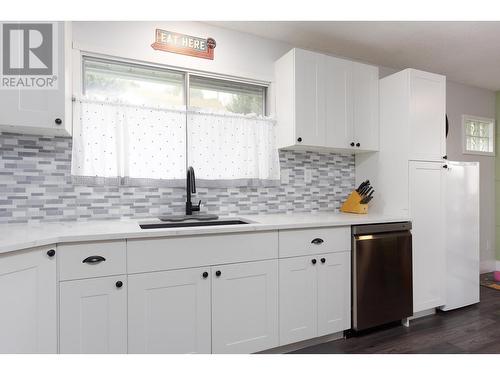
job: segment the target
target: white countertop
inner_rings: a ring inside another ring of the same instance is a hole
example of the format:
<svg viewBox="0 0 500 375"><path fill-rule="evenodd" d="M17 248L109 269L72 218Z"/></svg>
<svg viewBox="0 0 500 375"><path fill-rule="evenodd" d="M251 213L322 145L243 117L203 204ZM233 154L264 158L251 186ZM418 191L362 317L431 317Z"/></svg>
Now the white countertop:
<svg viewBox="0 0 500 375"><path fill-rule="evenodd" d="M252 215L229 217L223 217L219 219L238 219L249 222L251 224L202 227L195 227L156 229L140 229L139 224L144 223L159 222L156 218L148 219L106 220L78 222L31 223L25 224L0 224L0 254L34 247L61 243L103 240L192 235L286 229L315 227L346 226L362 224L407 221L408 217L374 214L366 214L362 215L339 213L321 212L319 213L303 213Z"/></svg>

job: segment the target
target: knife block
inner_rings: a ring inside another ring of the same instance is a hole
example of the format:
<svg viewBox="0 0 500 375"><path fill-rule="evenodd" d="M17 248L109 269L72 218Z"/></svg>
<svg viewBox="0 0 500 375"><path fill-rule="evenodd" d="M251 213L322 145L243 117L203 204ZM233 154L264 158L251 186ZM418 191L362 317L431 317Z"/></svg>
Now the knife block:
<svg viewBox="0 0 500 375"><path fill-rule="evenodd" d="M363 214L367 214L368 212L368 204L361 204L360 202L362 198L358 193L357 191L353 191L348 197L341 207L340 210L341 212L350 213Z"/></svg>

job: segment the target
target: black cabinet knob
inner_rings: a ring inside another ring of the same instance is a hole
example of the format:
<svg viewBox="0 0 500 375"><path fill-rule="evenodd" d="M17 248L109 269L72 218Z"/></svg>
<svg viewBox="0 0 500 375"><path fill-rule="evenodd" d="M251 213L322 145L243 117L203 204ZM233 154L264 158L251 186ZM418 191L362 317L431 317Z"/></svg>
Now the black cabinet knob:
<svg viewBox="0 0 500 375"><path fill-rule="evenodd" d="M56 253L55 250L51 249L52 250L47 251L47 254L49 257L53 257L55 254Z"/></svg>
<svg viewBox="0 0 500 375"><path fill-rule="evenodd" d="M117 281L116 284L115 284L117 288L121 288L123 286L123 282L121 281Z"/></svg>
<svg viewBox="0 0 500 375"><path fill-rule="evenodd" d="M321 264L322 262L323 264L327 261L326 260L325 258L321 258L320 262L321 260Z"/></svg>
<svg viewBox="0 0 500 375"><path fill-rule="evenodd" d="M443 164L443 168L446 169L449 167L445 164L444 166Z"/></svg>
<svg viewBox="0 0 500 375"><path fill-rule="evenodd" d="M354 141L353 143L352 141L350 144L351 147L354 147L355 145Z"/></svg>
<svg viewBox="0 0 500 375"><path fill-rule="evenodd" d="M217 271L215 272L217 273L215 273L217 277L220 277L221 275L221 271L219 270Z"/></svg>
<svg viewBox="0 0 500 375"><path fill-rule="evenodd" d="M202 276L203 278L207 278L208 276L208 272L203 272Z"/></svg>
<svg viewBox="0 0 500 375"><path fill-rule="evenodd" d="M447 155L444 155L442 158L446 160L448 159Z"/></svg>
<svg viewBox="0 0 500 375"><path fill-rule="evenodd" d="M317 263L317 260L316 259L312 259L311 261L313 265Z"/></svg>
<svg viewBox="0 0 500 375"><path fill-rule="evenodd" d="M60 118L56 118L55 121L56 124L58 125L62 124L62 120Z"/></svg>
<svg viewBox="0 0 500 375"><path fill-rule="evenodd" d="M360 147L360 143L356 143L356 147Z"/></svg>
<svg viewBox="0 0 500 375"><path fill-rule="evenodd" d="M300 137L298 137L297 140L299 143L302 142L302 138Z"/></svg>

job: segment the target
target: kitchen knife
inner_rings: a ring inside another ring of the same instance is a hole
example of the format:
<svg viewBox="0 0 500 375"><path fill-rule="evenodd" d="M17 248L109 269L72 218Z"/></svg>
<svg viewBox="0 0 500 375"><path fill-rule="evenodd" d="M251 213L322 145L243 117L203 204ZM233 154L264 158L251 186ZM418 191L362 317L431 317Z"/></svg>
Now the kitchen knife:
<svg viewBox="0 0 500 375"><path fill-rule="evenodd" d="M374 190L370 190L372 191L359 202L362 204L366 204L372 200L373 196Z"/></svg>
<svg viewBox="0 0 500 375"><path fill-rule="evenodd" d="M362 182L356 190L358 193L367 185L369 185L369 180L364 180L366 181Z"/></svg>
<svg viewBox="0 0 500 375"><path fill-rule="evenodd" d="M364 197L372 187L369 184L364 187L363 188L359 193L360 195Z"/></svg>

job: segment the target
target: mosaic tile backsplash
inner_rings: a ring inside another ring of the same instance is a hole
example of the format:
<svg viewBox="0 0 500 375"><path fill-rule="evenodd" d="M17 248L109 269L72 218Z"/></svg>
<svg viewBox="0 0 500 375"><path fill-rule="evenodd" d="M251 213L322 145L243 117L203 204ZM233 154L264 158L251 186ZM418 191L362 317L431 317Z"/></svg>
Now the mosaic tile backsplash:
<svg viewBox="0 0 500 375"><path fill-rule="evenodd" d="M70 175L71 163L71 138L38 136L0 133L0 223L19 223L43 221L67 221L138 217L155 217L161 214L182 213L185 207L185 188L149 187L83 186L72 184ZM288 181L282 176L281 186L257 188L198 188L193 201L202 200L202 211L219 215L327 211L337 210L354 186L354 155L349 155L296 151L280 151L280 160L282 175L288 174ZM305 182L306 171L311 171L312 177L310 184Z"/></svg>

